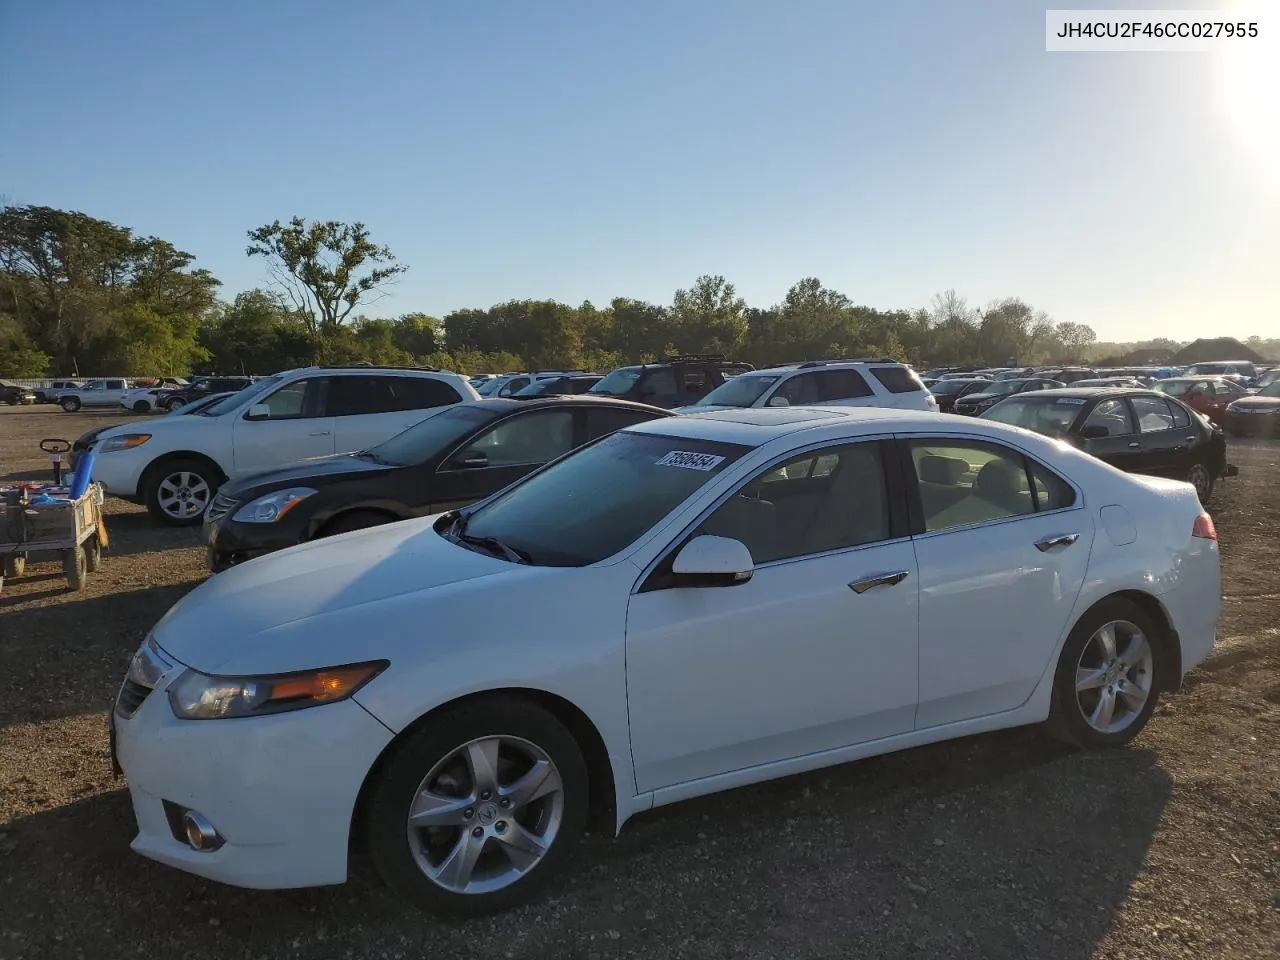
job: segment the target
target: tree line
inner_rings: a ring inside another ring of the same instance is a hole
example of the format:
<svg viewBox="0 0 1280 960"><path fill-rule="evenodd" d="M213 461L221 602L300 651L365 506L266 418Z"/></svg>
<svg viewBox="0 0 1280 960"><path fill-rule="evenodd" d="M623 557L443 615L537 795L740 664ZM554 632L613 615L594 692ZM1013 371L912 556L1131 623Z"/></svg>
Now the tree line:
<svg viewBox="0 0 1280 960"><path fill-rule="evenodd" d="M1056 321L1015 296L978 308L950 290L917 309L884 310L860 304L812 277L795 282L781 302L768 307L749 306L724 276L701 275L664 305L621 296L604 305L519 299L483 308L460 309L439 318L415 312L388 319L363 314L406 268L360 224L293 219L248 230L247 255L267 261L273 285L222 298L218 279L173 244L85 214L39 206L0 207L0 376L261 374L317 362L430 365L472 373L535 368L609 369L622 363L650 361L674 354L722 354L760 367L792 361L882 354L924 366L971 363L989 365L1085 361L1096 351L1095 331L1083 324Z"/></svg>

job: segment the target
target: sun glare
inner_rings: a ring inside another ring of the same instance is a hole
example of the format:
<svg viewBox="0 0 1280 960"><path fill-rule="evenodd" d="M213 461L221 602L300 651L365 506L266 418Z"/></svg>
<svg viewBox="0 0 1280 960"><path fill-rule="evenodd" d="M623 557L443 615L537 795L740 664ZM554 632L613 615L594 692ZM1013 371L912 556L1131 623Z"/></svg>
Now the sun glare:
<svg viewBox="0 0 1280 960"><path fill-rule="evenodd" d="M1234 20L1257 20L1261 28L1259 38L1248 38L1220 47L1212 54L1217 62L1218 96L1234 137L1233 146L1246 154L1250 164L1270 191L1280 196L1280 88L1280 4L1236 3L1224 10L1224 16Z"/></svg>

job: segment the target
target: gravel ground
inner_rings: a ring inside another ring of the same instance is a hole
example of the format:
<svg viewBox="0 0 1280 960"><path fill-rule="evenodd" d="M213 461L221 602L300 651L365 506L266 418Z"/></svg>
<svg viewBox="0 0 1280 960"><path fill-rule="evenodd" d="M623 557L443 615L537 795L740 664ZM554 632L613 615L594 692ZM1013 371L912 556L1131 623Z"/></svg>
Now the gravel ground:
<svg viewBox="0 0 1280 960"><path fill-rule="evenodd" d="M267 894L219 886L151 863L129 852L134 825L124 785L112 779L107 758L106 713L136 644L171 604L205 577L197 532L157 528L139 507L108 501L112 548L83 593L67 594L57 564L37 561L0 599L0 958L168 957L203 958L634 957L1260 958L1280 956L1280 547L1280 443L1238 442L1230 450L1242 474L1220 487L1214 510L1223 549L1225 601L1218 648L1129 748L1107 753L1068 753L1031 728L963 739L663 808L630 822L619 839L592 835L549 900L508 914L465 924L442 924L408 911L358 863L353 882L341 887ZM0 477L44 477L49 464L35 444L45 436L73 437L120 414L67 414L48 408L0 409Z"/></svg>

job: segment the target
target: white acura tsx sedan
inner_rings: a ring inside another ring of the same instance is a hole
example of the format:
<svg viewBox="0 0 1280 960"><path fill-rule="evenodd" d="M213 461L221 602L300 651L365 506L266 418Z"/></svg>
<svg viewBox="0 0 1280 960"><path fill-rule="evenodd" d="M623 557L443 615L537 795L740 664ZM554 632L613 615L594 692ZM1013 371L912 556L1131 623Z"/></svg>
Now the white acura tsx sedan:
<svg viewBox="0 0 1280 960"><path fill-rule="evenodd" d="M1220 610L1219 554L1213 524L1188 483L1127 475L1067 445L1002 424L902 410L793 407L715 412L638 424L584 446L480 503L457 511L321 540L242 564L203 584L171 609L137 651L112 713L113 743L133 797L139 854L215 880L258 889L344 882L351 841L362 842L391 886L422 907L445 913L477 914L525 900L556 873L593 810L611 810L615 826L656 805L948 738L1039 721L1083 748L1123 745L1145 726L1159 698L1211 652Z"/></svg>

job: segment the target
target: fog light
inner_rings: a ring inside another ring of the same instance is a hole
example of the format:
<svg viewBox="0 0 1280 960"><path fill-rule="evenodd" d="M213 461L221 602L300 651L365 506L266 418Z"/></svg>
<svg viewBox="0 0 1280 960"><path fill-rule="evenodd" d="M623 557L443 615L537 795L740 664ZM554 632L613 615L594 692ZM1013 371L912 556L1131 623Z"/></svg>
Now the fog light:
<svg viewBox="0 0 1280 960"><path fill-rule="evenodd" d="M224 843L223 839L209 821L201 814L193 810L187 810L182 817L182 823L188 844L195 850L205 852L216 850Z"/></svg>

